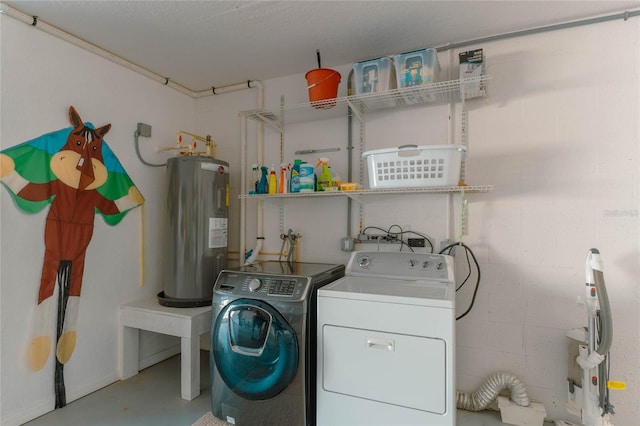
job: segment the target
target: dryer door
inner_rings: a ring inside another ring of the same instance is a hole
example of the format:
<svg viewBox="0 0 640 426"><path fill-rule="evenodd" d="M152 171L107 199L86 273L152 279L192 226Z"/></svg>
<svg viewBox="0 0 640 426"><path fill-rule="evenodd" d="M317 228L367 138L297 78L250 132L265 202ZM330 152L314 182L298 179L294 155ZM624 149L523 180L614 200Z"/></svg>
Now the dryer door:
<svg viewBox="0 0 640 426"><path fill-rule="evenodd" d="M237 299L222 309L215 321L212 336L212 349L216 367L225 384L238 395L248 400L260 400L272 398L286 388L294 379L297 371L299 354L297 339L294 331L281 314L272 306L265 302L252 299Z"/></svg>

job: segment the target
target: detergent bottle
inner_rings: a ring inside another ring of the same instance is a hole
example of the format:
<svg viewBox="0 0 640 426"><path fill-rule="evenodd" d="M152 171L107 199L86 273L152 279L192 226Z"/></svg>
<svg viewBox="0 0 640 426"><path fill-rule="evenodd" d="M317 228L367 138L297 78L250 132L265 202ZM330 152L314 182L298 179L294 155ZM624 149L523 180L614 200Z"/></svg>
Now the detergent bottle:
<svg viewBox="0 0 640 426"><path fill-rule="evenodd" d="M291 170L291 174L289 184L291 193L296 193L300 191L300 166L303 160L295 159Z"/></svg>
<svg viewBox="0 0 640 426"><path fill-rule="evenodd" d="M332 190L336 191L339 189L340 185L342 182L340 176L337 171L335 171L330 165L329 168L331 175L332 183L331 181L332 186Z"/></svg>
<svg viewBox="0 0 640 426"><path fill-rule="evenodd" d="M275 167L275 165L272 165L270 170L268 184L268 193L271 194L276 194L277 192L277 177Z"/></svg>
<svg viewBox="0 0 640 426"><path fill-rule="evenodd" d="M315 176L314 169L313 165L303 162L300 165L299 188L299 192L314 192L315 188Z"/></svg>
<svg viewBox="0 0 640 426"><path fill-rule="evenodd" d="M287 174L289 167L289 166L284 163L280 165L280 174L278 184L278 193L288 193L288 189Z"/></svg>
<svg viewBox="0 0 640 426"><path fill-rule="evenodd" d="M258 184L257 193L260 194L267 194L268 188L268 181L267 172L268 170L266 166L262 166L260 167L261 171L261 176L260 180Z"/></svg>
<svg viewBox="0 0 640 426"><path fill-rule="evenodd" d="M316 167L316 171L315 171L317 179L316 187L316 191L331 191L332 185L332 176L328 164L329 159L325 158L319 158Z"/></svg>

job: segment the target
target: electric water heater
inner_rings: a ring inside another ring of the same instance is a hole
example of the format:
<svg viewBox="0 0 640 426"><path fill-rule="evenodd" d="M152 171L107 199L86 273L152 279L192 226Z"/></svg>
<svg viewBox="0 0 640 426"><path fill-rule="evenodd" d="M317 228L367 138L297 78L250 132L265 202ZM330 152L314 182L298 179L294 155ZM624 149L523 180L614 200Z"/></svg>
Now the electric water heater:
<svg viewBox="0 0 640 426"><path fill-rule="evenodd" d="M164 264L163 285L164 291L158 295L159 303L165 306L182 307L207 306L211 304L214 283L219 272L227 267L228 249L228 216L229 166L227 162L205 156L181 156L170 158L167 163L168 186L167 207L167 222Z"/></svg>

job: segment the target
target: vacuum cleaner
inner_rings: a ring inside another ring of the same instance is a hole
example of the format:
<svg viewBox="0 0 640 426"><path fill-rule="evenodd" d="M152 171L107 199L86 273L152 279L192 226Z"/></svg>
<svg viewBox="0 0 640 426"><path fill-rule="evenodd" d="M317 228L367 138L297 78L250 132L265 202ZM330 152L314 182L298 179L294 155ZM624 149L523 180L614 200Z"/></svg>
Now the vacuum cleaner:
<svg viewBox="0 0 640 426"><path fill-rule="evenodd" d="M587 310L588 326L568 331L569 345L568 395L567 409L570 413L579 417L584 426L612 426L610 416L614 414L614 406L609 402L609 389L624 389L625 383L609 381L609 351L611 347L613 338L613 328L611 311L603 274L603 268L599 251L593 248L588 251L586 259L586 279L584 304ZM556 421L556 426L566 426L574 424L564 421Z"/></svg>

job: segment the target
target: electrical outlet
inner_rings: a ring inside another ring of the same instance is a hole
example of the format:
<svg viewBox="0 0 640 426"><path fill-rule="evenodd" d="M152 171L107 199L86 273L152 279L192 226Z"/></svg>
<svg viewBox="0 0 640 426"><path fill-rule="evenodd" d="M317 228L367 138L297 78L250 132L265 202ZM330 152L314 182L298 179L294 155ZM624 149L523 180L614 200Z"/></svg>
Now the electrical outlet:
<svg viewBox="0 0 640 426"><path fill-rule="evenodd" d="M362 243L398 244L399 244L401 240L398 240L397 236L393 235L385 234L359 234L357 242Z"/></svg>
<svg viewBox="0 0 640 426"><path fill-rule="evenodd" d="M421 248L425 247L425 245L426 243L424 238L408 238L407 243L409 247L417 247Z"/></svg>
<svg viewBox="0 0 640 426"><path fill-rule="evenodd" d="M351 252L349 251L354 251L355 247L355 242L353 238L349 237L343 237L341 240L341 250Z"/></svg>
<svg viewBox="0 0 640 426"><path fill-rule="evenodd" d="M440 252L453 243L452 241L447 239L448 240L445 240L441 241L440 246ZM455 247L452 247L448 254L455 256Z"/></svg>
<svg viewBox="0 0 640 426"><path fill-rule="evenodd" d="M138 135L144 137L151 137L151 129L152 129L151 125L150 125L143 123L138 123L137 126Z"/></svg>

